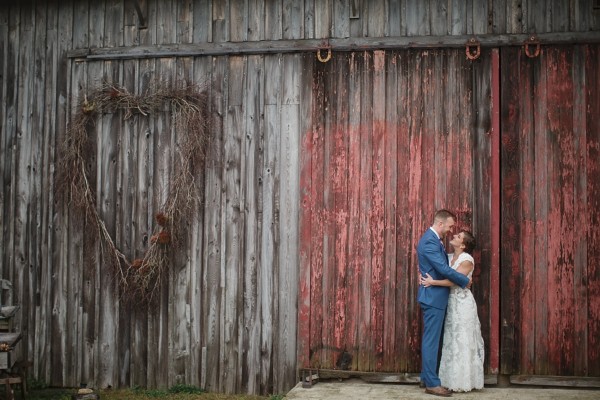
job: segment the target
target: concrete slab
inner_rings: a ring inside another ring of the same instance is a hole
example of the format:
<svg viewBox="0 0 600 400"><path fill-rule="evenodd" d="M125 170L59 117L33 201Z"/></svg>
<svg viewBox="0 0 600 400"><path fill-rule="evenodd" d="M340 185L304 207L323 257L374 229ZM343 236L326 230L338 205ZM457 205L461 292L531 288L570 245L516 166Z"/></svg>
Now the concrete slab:
<svg viewBox="0 0 600 400"><path fill-rule="evenodd" d="M426 394L418 385L412 384L367 383L359 379L348 379L341 381L334 380L326 381L320 381L309 388L303 388L300 383L286 394L286 400L353 400L371 400L425 399L430 400L442 397ZM500 388L492 387L466 393L454 393L451 398L459 399L496 400L583 400L600 400L600 389L543 388L533 387L514 387Z"/></svg>

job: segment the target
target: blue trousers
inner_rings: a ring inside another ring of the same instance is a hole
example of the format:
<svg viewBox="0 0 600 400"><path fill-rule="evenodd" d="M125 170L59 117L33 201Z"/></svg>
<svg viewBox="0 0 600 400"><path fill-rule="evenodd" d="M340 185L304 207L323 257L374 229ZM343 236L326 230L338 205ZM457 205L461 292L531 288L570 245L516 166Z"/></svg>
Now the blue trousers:
<svg viewBox="0 0 600 400"><path fill-rule="evenodd" d="M421 382L424 382L427 387L434 387L442 385L437 372L438 356L440 339L445 316L445 310L436 308L420 303L423 315L424 323L421 347L422 364L421 377Z"/></svg>

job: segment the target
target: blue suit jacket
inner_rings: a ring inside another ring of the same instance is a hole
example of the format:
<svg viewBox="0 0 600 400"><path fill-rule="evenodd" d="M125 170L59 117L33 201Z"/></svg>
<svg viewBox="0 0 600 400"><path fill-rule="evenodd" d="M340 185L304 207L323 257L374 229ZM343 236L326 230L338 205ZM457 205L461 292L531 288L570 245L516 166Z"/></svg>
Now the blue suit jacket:
<svg viewBox="0 0 600 400"><path fill-rule="evenodd" d="M419 266L419 271L423 277L428 272L434 280L448 279L454 283L464 288L469 283L469 278L453 269L449 266L448 257L440 240L437 236L431 229L427 229L421 238L417 247L417 251ZM419 284L417 300L423 304L440 309L446 309L449 295L449 287L433 286L425 287Z"/></svg>

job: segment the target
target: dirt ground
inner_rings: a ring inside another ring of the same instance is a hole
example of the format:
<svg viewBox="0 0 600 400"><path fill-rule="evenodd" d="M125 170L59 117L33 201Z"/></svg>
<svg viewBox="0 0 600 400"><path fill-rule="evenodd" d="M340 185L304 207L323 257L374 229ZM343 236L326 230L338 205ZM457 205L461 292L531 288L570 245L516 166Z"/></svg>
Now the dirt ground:
<svg viewBox="0 0 600 400"><path fill-rule="evenodd" d="M427 399L443 398L424 393L424 389L415 384L367 383L359 379L349 379L341 381L334 380L320 381L309 388L302 388L301 382L286 395L286 400L320 400L324 399L331 400L370 400ZM459 399L496 400L551 400L600 400L600 389L543 388L537 387L514 387L492 387L467 393L454 393L451 398Z"/></svg>

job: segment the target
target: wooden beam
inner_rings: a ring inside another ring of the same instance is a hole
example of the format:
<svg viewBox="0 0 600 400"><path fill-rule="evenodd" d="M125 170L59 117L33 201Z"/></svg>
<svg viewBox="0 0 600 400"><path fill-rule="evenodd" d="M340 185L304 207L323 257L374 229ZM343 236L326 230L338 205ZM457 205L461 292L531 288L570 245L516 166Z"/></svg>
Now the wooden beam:
<svg viewBox="0 0 600 400"><path fill-rule="evenodd" d="M389 383L420 383L420 373L400 373L380 372L368 372L345 370L319 369L307 369L305 370L300 370L300 376L302 376L304 372L310 371L311 374L317 374L319 380L334 379L342 379L359 378L366 382ZM498 377L494 374L489 374L484 377L484 385L496 385L498 382ZM306 372L303 376L307 376Z"/></svg>
<svg viewBox="0 0 600 400"><path fill-rule="evenodd" d="M510 383L519 385L552 386L570 387L593 388L600 388L600 377L588 377L566 376L549 376L527 375L510 375Z"/></svg>
<svg viewBox="0 0 600 400"><path fill-rule="evenodd" d="M68 58L95 60L184 57L197 56L212 56L309 52L327 48L341 52L415 48L457 48L464 47L469 39L476 38L482 47L520 46L532 36L524 34L489 34L491 35L431 36L412 36L369 38L317 39L282 40L185 44L154 45L140 46L127 46L107 48L97 48L75 49L66 53ZM536 35L542 45L600 43L600 31L586 32L547 33Z"/></svg>

